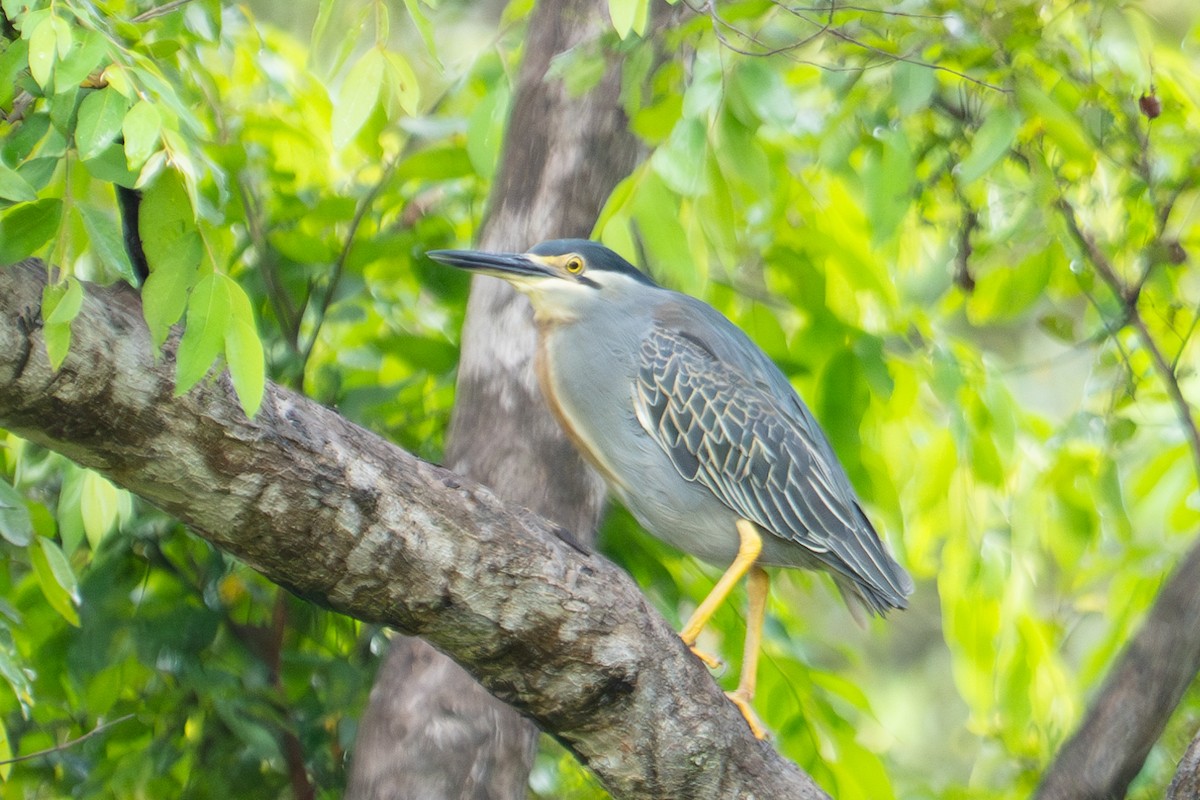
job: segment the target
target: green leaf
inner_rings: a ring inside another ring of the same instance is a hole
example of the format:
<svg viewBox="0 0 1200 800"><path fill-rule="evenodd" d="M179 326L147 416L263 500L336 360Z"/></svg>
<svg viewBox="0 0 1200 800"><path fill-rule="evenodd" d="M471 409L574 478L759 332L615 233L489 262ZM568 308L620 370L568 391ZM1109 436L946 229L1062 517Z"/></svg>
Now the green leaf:
<svg viewBox="0 0 1200 800"><path fill-rule="evenodd" d="M387 85L390 99L399 105L404 112L410 115L416 115L419 111L420 85L409 63L398 53L391 51L386 51L387 75Z"/></svg>
<svg viewBox="0 0 1200 800"><path fill-rule="evenodd" d="M22 495L18 492L6 481L0 479L0 536L11 544L19 546L27 546L32 539L34 531L28 507Z"/></svg>
<svg viewBox="0 0 1200 800"><path fill-rule="evenodd" d="M79 627L80 623L77 608L79 601L76 577L66 557L56 543L46 537L39 537L28 549L31 562L40 587L49 604L72 626Z"/></svg>
<svg viewBox="0 0 1200 800"><path fill-rule="evenodd" d="M187 304L188 291L197 279L202 252L202 245L196 226L190 199L178 173L168 171L161 174L144 193L139 218L139 231L151 273L143 288L143 311L156 347L164 342L171 326L180 319Z"/></svg>
<svg viewBox="0 0 1200 800"><path fill-rule="evenodd" d="M436 40L434 35L433 26L428 16L421 11L417 0L404 0L405 6L408 13L419 33L431 57L436 61L440 61L437 54Z"/></svg>
<svg viewBox="0 0 1200 800"><path fill-rule="evenodd" d="M892 80L893 96L900 115L910 115L926 107L936 88L936 79L933 68L902 61L893 65L889 70Z"/></svg>
<svg viewBox="0 0 1200 800"><path fill-rule="evenodd" d="M7 47L0 55L0 108L9 108L18 88L17 80L21 73L28 68L28 58L29 44L24 38L8 43Z"/></svg>
<svg viewBox="0 0 1200 800"><path fill-rule="evenodd" d="M0 780L8 781L13 766L10 762L13 757L13 753L6 726L0 720Z"/></svg>
<svg viewBox="0 0 1200 800"><path fill-rule="evenodd" d="M631 32L641 35L644 31L648 16L649 0L608 0L608 10L614 28L620 38L625 40Z"/></svg>
<svg viewBox="0 0 1200 800"><path fill-rule="evenodd" d="M866 191L866 206L872 229L872 240L876 245L889 240L894 236L910 206L915 175L914 158L904 131L897 128L883 133L880 150L867 161L863 174Z"/></svg>
<svg viewBox="0 0 1200 800"><path fill-rule="evenodd" d="M171 328L182 316L187 303L188 291L194 282L198 271L197 267L190 270L166 269L151 272L142 288L143 312L155 346L159 348L165 341Z"/></svg>
<svg viewBox="0 0 1200 800"><path fill-rule="evenodd" d="M265 371L263 349L256 329L242 320L234 320L230 326L225 339L226 354L232 379L241 405L247 417L254 417L261 404L265 386Z"/></svg>
<svg viewBox="0 0 1200 800"><path fill-rule="evenodd" d="M105 478L94 471L88 470L83 476L80 500L80 506L85 534L93 551L98 549L102 541L116 526L120 501L120 490Z"/></svg>
<svg viewBox="0 0 1200 800"><path fill-rule="evenodd" d="M654 151L650 162L654 170L673 191L685 196L699 195L704 189L705 172L696 166L702 164L706 156L707 144L705 124L698 119L682 120L675 128L665 144Z"/></svg>
<svg viewBox="0 0 1200 800"><path fill-rule="evenodd" d="M83 481L88 471L80 467L70 465L64 468L63 478L54 517L63 546L67 552L74 552L85 538L81 507Z"/></svg>
<svg viewBox="0 0 1200 800"><path fill-rule="evenodd" d="M251 304L248 297L239 285L230 281L231 304L229 325L225 333L224 346L231 377L242 408L248 417L253 417L261 404L265 387L265 366L262 345L255 326Z"/></svg>
<svg viewBox="0 0 1200 800"><path fill-rule="evenodd" d="M62 364L68 352L71 339L71 325L82 305L83 293L81 283L73 277L69 277L64 283L48 284L43 291L43 317L45 321L43 333L49 359L52 369L57 370Z"/></svg>
<svg viewBox="0 0 1200 800"><path fill-rule="evenodd" d="M54 74L55 92L60 93L79 86L95 71L99 68L107 53L108 43L105 36L94 30L84 30L82 39L76 42L70 51L59 61Z"/></svg>
<svg viewBox="0 0 1200 800"><path fill-rule="evenodd" d="M56 47L57 43L55 29L53 22L54 17L48 15L41 18L28 36L29 42L29 65L30 73L36 83L44 89L48 90L53 68L56 58Z"/></svg>
<svg viewBox="0 0 1200 800"><path fill-rule="evenodd" d="M91 251L106 268L131 284L137 283L122 236L114 220L105 212L89 204L78 202L73 207L78 213L88 237Z"/></svg>
<svg viewBox="0 0 1200 800"><path fill-rule="evenodd" d="M62 200L55 198L47 198L30 203L26 203L13 207L0 218L0 265L9 265L33 255L54 236L58 229L62 211Z"/></svg>
<svg viewBox="0 0 1200 800"><path fill-rule="evenodd" d="M135 188L139 179L139 175L129 170L126 155L123 145L114 142L104 149L95 157L80 161L91 175L101 181L112 183L128 188Z"/></svg>
<svg viewBox="0 0 1200 800"><path fill-rule="evenodd" d="M105 88L89 93L84 99L79 109L75 133L76 145L81 159L88 159L98 155L121 134L123 120L126 114L127 102L123 96L111 88Z"/></svg>
<svg viewBox="0 0 1200 800"><path fill-rule="evenodd" d="M30 183L16 171L0 162L0 198L17 202L31 202L37 199L37 192Z"/></svg>
<svg viewBox="0 0 1200 800"><path fill-rule="evenodd" d="M468 120L466 150L475 171L485 179L492 177L495 173L501 145L510 97L507 84L500 84L497 88L488 93L475 107Z"/></svg>
<svg viewBox="0 0 1200 800"><path fill-rule="evenodd" d="M1020 116L1016 110L1006 105L993 110L973 138L969 155L960 162L955 171L962 185L966 185L983 176L996 163L1009 152L1020 125Z"/></svg>
<svg viewBox="0 0 1200 800"><path fill-rule="evenodd" d="M1066 157L1089 166L1095 159L1095 148L1074 109L1067 109L1030 80L1018 81L1016 94L1018 105L1030 120L1040 125L1050 139L1058 145Z"/></svg>
<svg viewBox="0 0 1200 800"><path fill-rule="evenodd" d="M382 50L374 46L361 56L351 68L342 85L335 105L332 126L332 140L335 148L344 148L350 143L366 122L378 102L380 89L383 83L387 61Z"/></svg>
<svg viewBox="0 0 1200 800"><path fill-rule="evenodd" d="M126 158L130 170L138 170L158 147L162 122L159 111L153 103L141 99L126 113L121 125Z"/></svg>
<svg viewBox="0 0 1200 800"><path fill-rule="evenodd" d="M210 273L197 283L187 304L187 316L186 327L178 350L175 393L182 396L204 377L221 351L230 316L230 280L220 273Z"/></svg>

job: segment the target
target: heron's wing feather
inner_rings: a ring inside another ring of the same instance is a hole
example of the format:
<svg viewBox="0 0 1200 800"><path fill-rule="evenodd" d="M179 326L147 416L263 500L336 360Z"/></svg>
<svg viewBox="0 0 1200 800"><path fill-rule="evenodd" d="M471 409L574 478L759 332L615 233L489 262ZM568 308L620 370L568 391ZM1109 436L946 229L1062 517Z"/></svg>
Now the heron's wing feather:
<svg viewBox="0 0 1200 800"><path fill-rule="evenodd" d="M663 448L682 477L703 484L724 504L773 535L795 542L807 549L814 559L861 586L867 603L879 610L904 606L908 579L888 554L856 502L853 491L816 422L792 390L783 400L770 386L761 386L721 358L699 337L656 325L643 342L634 398L637 418L650 437Z"/></svg>

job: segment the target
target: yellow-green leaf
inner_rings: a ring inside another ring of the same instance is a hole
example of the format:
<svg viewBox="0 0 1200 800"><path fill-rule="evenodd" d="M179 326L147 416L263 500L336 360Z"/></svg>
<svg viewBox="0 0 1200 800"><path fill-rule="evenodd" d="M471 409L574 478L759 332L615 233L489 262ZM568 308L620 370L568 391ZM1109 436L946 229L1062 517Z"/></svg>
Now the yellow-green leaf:
<svg viewBox="0 0 1200 800"><path fill-rule="evenodd" d="M43 306L42 311L44 321L43 334L50 363L53 369L57 370L65 359L69 348L71 337L71 324L81 308L83 297L82 287L78 280L70 276L64 283L46 285L43 291Z"/></svg>
<svg viewBox="0 0 1200 800"><path fill-rule="evenodd" d="M40 19L29 35L29 65L30 73L36 83L43 88L48 88L56 58L56 34L52 16L45 16Z"/></svg>
<svg viewBox="0 0 1200 800"><path fill-rule="evenodd" d="M85 534L93 551L97 549L105 536L116 526L120 504L120 490L98 473L88 470L83 476L80 506Z"/></svg>
<svg viewBox="0 0 1200 800"><path fill-rule="evenodd" d="M649 0L608 0L609 14L614 28L620 38L624 39L632 32L640 35L644 32L648 14Z"/></svg>
<svg viewBox="0 0 1200 800"><path fill-rule="evenodd" d="M960 183L965 185L981 177L1010 150L1020 124L1020 117L1016 110L1006 105L991 111L983 124L976 133L972 141L970 154L960 162L956 170Z"/></svg>
<svg viewBox="0 0 1200 800"><path fill-rule="evenodd" d="M386 59L381 48L373 47L361 56L351 68L339 92L332 123L332 139L335 147L342 148L349 144L365 123L376 106L383 83Z"/></svg>
<svg viewBox="0 0 1200 800"><path fill-rule="evenodd" d="M210 273L197 283L188 301L186 327L178 350L176 382L175 391L177 395L187 392L206 374L221 351L230 317L230 280L220 273Z"/></svg>
<svg viewBox="0 0 1200 800"><path fill-rule="evenodd" d="M160 114L155 105L147 101L143 100L133 105L125 115L121 125L126 158L130 170L139 170L158 147L162 122Z"/></svg>
<svg viewBox="0 0 1200 800"><path fill-rule="evenodd" d="M71 625L79 628L80 622L76 607L79 603L76 578L66 557L56 543L46 537L39 537L28 549L31 563L43 594L52 607Z"/></svg>

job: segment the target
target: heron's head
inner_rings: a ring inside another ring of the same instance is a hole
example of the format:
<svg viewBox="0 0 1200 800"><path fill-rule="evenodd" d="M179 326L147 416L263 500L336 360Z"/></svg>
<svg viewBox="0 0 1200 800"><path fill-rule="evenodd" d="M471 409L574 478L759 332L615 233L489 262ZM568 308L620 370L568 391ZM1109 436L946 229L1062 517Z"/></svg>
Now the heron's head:
<svg viewBox="0 0 1200 800"><path fill-rule="evenodd" d="M629 297L630 293L656 286L653 281L616 253L601 244L581 239L558 239L542 242L524 254L455 250L437 250L428 252L430 258L445 264L504 279L529 297L539 319L564 320L578 317L597 304Z"/></svg>

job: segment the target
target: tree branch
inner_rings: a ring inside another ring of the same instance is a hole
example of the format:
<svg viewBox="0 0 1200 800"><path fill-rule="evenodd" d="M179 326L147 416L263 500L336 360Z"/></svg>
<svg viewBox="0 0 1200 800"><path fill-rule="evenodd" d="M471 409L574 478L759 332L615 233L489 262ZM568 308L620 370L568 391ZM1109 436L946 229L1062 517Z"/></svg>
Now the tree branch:
<svg viewBox="0 0 1200 800"><path fill-rule="evenodd" d="M810 778L750 734L739 713L625 574L600 556L582 554L543 519L500 503L487 489L406 453L305 398L269 385L258 417L246 420L225 375L175 397L173 345L156 361L136 294L127 287L89 288L73 327L72 349L58 373L48 365L39 308L46 271L35 261L0 270L0 426L99 471L190 525L198 534L301 596L363 620L383 623L426 639L454 658L496 695L551 732L593 770L614 796L632 798L823 797Z"/></svg>
<svg viewBox="0 0 1200 800"><path fill-rule="evenodd" d="M1083 800L1087 798L1123 798L1130 783L1141 769L1149 750L1162 734L1172 711L1200 669L1200 591L1200 543L1191 550L1163 588L1137 634L1131 640L1101 686L1081 726L1063 747L1046 773L1036 795L1037 800Z"/></svg>

